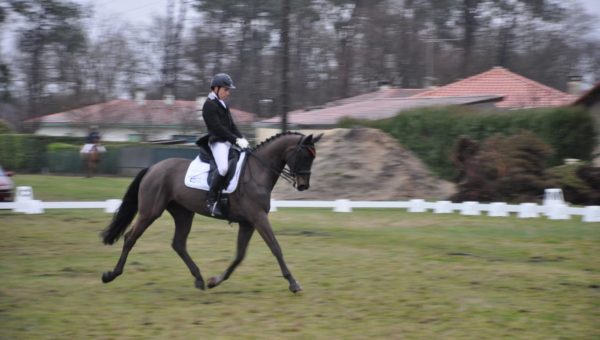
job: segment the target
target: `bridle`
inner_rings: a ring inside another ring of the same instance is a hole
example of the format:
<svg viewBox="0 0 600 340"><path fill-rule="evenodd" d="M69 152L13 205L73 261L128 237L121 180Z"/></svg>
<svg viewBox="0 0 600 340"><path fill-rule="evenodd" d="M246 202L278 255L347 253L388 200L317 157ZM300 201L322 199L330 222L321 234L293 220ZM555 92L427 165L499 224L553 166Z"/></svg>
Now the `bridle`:
<svg viewBox="0 0 600 340"><path fill-rule="evenodd" d="M316 156L316 151L313 145L305 145L304 142L308 136L303 136L295 147L293 156L294 160L293 168L289 169L285 168L280 171L268 164L251 150L249 149L246 150L249 154L257 159L264 167L268 169L276 175L282 178L296 187L296 176L300 175L304 176L311 175L311 170L298 170L299 162L299 158L300 152L304 147L314 159Z"/></svg>

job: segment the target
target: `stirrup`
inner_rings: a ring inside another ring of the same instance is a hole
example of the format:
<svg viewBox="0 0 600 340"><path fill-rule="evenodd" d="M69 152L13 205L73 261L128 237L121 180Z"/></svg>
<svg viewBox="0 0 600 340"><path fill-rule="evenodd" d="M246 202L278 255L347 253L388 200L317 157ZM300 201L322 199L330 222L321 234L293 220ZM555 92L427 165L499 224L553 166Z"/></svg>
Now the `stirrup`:
<svg viewBox="0 0 600 340"><path fill-rule="evenodd" d="M218 217L222 216L222 213L218 206L218 200L213 203L209 202L207 203L207 207L212 217Z"/></svg>

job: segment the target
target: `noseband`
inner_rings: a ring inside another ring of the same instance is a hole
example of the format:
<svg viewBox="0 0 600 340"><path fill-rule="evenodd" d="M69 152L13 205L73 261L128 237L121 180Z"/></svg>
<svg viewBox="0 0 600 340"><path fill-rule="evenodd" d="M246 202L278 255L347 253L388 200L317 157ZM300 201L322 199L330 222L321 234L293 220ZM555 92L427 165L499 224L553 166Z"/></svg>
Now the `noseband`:
<svg viewBox="0 0 600 340"><path fill-rule="evenodd" d="M294 151L294 169L290 169L287 173L292 176L301 175L310 175L312 170L298 170L299 159L299 155L302 148L304 148L308 150L312 157L312 158L316 158L316 151L314 146L310 146L304 145L304 141L309 136L303 136L301 140L298 143Z"/></svg>

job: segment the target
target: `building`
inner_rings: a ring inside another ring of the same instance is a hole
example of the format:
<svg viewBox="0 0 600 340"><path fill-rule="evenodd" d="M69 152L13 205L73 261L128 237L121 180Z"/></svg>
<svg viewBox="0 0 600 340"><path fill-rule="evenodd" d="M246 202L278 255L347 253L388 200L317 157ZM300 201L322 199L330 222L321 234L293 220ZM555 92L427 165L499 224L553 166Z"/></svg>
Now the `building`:
<svg viewBox="0 0 600 340"><path fill-rule="evenodd" d="M410 98L444 98L458 96L470 96L493 95L503 96L503 99L493 104L500 109L517 109L551 107L570 105L577 97L552 88L512 72L505 68L501 67L494 67L487 71L455 82L414 95Z"/></svg>
<svg viewBox="0 0 600 340"><path fill-rule="evenodd" d="M48 115L28 120L26 123L37 127L34 134L53 136L70 136L85 137L93 126L100 131L103 141L156 141L176 139L193 140L206 131L201 112L203 100L196 101L174 100L137 100L119 99ZM255 119L255 115L251 113L232 108L231 112L240 129L252 135L252 124Z"/></svg>
<svg viewBox="0 0 600 340"><path fill-rule="evenodd" d="M462 105L484 109L495 109L493 104L503 99L502 95L483 95L446 97L442 98L432 97L415 98L414 94L425 91L421 89L382 88L377 91L332 102L321 107L289 112L287 118L289 130L298 130L304 133L315 133L333 128L344 118L363 119L381 119L393 117L402 111L423 107L457 105ZM264 120L255 123L257 140L263 140L280 131L281 127L281 117L277 116Z"/></svg>

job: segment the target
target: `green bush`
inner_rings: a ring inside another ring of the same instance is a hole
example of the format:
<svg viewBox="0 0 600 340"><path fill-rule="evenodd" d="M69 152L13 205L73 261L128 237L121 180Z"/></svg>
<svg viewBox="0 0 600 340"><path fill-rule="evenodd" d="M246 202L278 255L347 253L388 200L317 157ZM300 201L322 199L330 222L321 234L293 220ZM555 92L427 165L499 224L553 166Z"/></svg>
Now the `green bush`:
<svg viewBox="0 0 600 340"><path fill-rule="evenodd" d="M343 127L361 125L380 129L392 135L402 144L413 152L427 164L429 168L442 178L452 179L456 174L451 158L453 146L458 137L465 136L480 141L497 133L511 135L523 130L531 131L554 149L554 156L549 159L549 165L558 165L565 158L591 159L596 137L592 115L584 109L568 107L506 111L478 111L469 108L455 106L453 107L442 107L422 108L404 112L392 118L374 121L365 121L346 119L339 124Z"/></svg>
<svg viewBox="0 0 600 340"><path fill-rule="evenodd" d="M12 133L13 131L8 123L0 119L0 134L5 134Z"/></svg>
<svg viewBox="0 0 600 340"><path fill-rule="evenodd" d="M42 168L47 167L46 152L49 144L58 142L75 144L83 142L82 138L72 137L61 137L41 136L26 134L0 134L0 163L4 168L18 171L31 173L40 172Z"/></svg>
<svg viewBox="0 0 600 340"><path fill-rule="evenodd" d="M60 142L58 143L53 143L49 144L47 148L48 152L59 151L65 150L72 151L79 151L81 147L81 145L76 145L65 143Z"/></svg>
<svg viewBox="0 0 600 340"><path fill-rule="evenodd" d="M548 178L553 187L562 188L565 200L573 204L590 205L596 205L600 204L600 168L580 163L570 164L562 165L550 168L546 172Z"/></svg>

